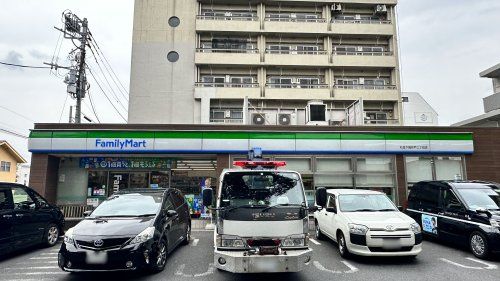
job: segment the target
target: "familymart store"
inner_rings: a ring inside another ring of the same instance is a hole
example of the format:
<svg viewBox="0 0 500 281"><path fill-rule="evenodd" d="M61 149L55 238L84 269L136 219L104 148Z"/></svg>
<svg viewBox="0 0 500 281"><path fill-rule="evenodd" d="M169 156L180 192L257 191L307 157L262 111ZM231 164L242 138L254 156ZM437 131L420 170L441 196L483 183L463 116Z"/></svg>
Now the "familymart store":
<svg viewBox="0 0 500 281"><path fill-rule="evenodd" d="M264 158L287 161L287 169L299 171L302 175L310 201L316 187L339 188L357 188L383 191L399 204L405 201L408 189L414 183L421 180L447 180L466 179L499 180L497 172L487 173L475 171L474 163L481 163L481 159L476 157L477 149L481 157L485 150L481 147L483 130L477 133L463 128L367 127L275 127L187 125L97 125L37 124L30 134L29 149L33 154L30 184L52 202L62 205L96 205L117 190L132 188L155 188L172 187L180 189L188 198L197 198L204 187L217 187L217 178L222 169L231 167L232 161L244 159L249 149L255 147L263 148Z"/></svg>

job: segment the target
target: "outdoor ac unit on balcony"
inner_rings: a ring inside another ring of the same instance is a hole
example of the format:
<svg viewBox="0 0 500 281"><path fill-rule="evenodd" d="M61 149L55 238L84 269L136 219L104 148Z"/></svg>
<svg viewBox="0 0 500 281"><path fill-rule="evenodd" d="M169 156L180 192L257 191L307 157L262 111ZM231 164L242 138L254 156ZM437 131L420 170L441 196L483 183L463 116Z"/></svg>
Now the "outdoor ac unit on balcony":
<svg viewBox="0 0 500 281"><path fill-rule="evenodd" d="M360 85L364 85L365 83L365 78L359 78L359 83Z"/></svg>
<svg viewBox="0 0 500 281"><path fill-rule="evenodd" d="M342 5L339 3L334 3L333 5L332 3L331 9L332 11L337 13L342 12Z"/></svg>
<svg viewBox="0 0 500 281"><path fill-rule="evenodd" d="M225 114L225 118L230 118L231 116L231 111L229 110L227 110L223 113Z"/></svg>
<svg viewBox="0 0 500 281"><path fill-rule="evenodd" d="M265 118L265 114L258 113L254 113L253 115L252 113L252 124L255 125L264 125L266 120Z"/></svg>
<svg viewBox="0 0 500 281"><path fill-rule="evenodd" d="M296 125L297 123L295 114L278 114L277 116L278 124L281 125Z"/></svg>
<svg viewBox="0 0 500 281"><path fill-rule="evenodd" d="M387 13L387 6L384 4L380 4L375 7L375 12L376 14L380 14Z"/></svg>

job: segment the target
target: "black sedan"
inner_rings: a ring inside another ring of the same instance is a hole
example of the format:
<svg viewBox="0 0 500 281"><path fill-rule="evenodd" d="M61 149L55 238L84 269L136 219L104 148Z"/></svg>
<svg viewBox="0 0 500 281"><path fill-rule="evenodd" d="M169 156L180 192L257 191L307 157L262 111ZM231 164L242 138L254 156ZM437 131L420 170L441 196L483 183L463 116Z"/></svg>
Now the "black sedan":
<svg viewBox="0 0 500 281"><path fill-rule="evenodd" d="M59 236L63 229L64 223L64 217L59 208L48 203L45 199L32 189L23 185L0 182L0 256L4 255L15 250L26 248L30 246L42 244L46 246L54 246L57 242Z"/></svg>
<svg viewBox="0 0 500 281"><path fill-rule="evenodd" d="M74 272L97 271L118 271L143 269L158 272L163 270L166 264L168 254L181 244L188 244L190 239L191 225L188 206L185 200L178 190L172 189L130 189L116 194L107 199L82 221L67 231L59 253L58 261L59 267L65 271Z"/></svg>

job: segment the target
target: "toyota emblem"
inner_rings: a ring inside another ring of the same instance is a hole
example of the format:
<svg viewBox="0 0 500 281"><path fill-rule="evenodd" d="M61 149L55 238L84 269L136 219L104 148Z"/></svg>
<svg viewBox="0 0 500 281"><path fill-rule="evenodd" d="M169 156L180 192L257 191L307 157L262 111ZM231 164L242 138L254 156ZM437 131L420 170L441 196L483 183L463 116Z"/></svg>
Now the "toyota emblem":
<svg viewBox="0 0 500 281"><path fill-rule="evenodd" d="M104 242L102 239L96 239L98 240L94 240L93 244L95 245L93 246L99 247L103 246Z"/></svg>
<svg viewBox="0 0 500 281"><path fill-rule="evenodd" d="M395 231L395 227L392 225L387 225L385 228L386 231Z"/></svg>

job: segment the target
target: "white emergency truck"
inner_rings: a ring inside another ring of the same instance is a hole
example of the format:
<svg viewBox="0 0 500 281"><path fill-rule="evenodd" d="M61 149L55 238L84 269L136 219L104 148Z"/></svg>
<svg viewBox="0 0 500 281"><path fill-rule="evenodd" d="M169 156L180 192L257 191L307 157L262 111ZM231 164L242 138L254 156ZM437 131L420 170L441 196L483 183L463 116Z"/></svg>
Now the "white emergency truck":
<svg viewBox="0 0 500 281"><path fill-rule="evenodd" d="M236 161L233 165L241 168L224 170L220 176L219 188L217 192L216 207L211 208L214 194L213 190L209 189L203 190L203 204L215 212L214 249L214 265L219 269L235 273L290 272L297 272L301 270L310 262L312 251L308 245L308 214L318 209L314 206L308 207L300 174L294 171L281 170L277 168L285 166L285 162L268 161L262 160L259 150L249 152L249 161Z"/></svg>

